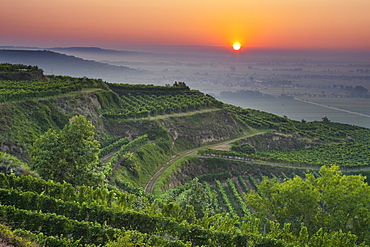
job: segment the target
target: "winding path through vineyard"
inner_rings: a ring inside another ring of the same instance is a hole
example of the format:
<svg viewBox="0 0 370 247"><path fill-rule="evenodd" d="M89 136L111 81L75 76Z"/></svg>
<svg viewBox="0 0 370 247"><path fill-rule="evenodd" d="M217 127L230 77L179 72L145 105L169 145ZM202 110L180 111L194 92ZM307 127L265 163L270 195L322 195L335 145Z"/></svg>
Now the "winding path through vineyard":
<svg viewBox="0 0 370 247"><path fill-rule="evenodd" d="M145 186L144 191L148 193L152 193L155 185L159 177L176 161L186 156L191 155L195 155L199 149L207 148L223 150L227 148L229 144L238 140L249 137L266 133L266 131L259 131L257 132L249 133L237 138L232 139L218 143L203 146L192 149L187 150L180 152L172 157L167 163L158 170ZM260 161L257 160L252 163L263 164L273 166L283 166L287 167L307 169L314 170L318 170L322 167L316 166L307 166L285 163L278 163L274 162ZM350 172L366 171L370 170L370 166L366 167L362 167L344 168L342 166L341 171ZM235 158L226 158L229 159L240 160ZM207 155L203 157L208 157Z"/></svg>
<svg viewBox="0 0 370 247"><path fill-rule="evenodd" d="M246 134L237 138L232 139L218 143L214 144L211 144L187 150L180 152L172 157L166 164L159 169L149 181L145 187L144 190L145 192L150 193L152 192L155 185L158 179L163 173L164 171L170 167L173 163L181 158L182 158L189 155L194 155L200 149L207 148L218 149L222 149L224 148L231 143L241 139L261 134L266 133L266 131L257 131L259 132L254 132Z"/></svg>

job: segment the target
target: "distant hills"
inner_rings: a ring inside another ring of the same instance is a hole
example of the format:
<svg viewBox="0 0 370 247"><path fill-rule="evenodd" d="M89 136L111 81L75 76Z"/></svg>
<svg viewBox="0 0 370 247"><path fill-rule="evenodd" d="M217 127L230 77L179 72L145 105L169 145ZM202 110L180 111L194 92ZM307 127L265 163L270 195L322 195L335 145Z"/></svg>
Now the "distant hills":
<svg viewBox="0 0 370 247"><path fill-rule="evenodd" d="M29 65L35 65L44 70L45 74L55 74L79 77L100 78L107 80L111 79L116 80L120 79L124 80L136 75L143 73L144 71L138 70L123 66L116 66L91 60L87 60L73 56L59 53L54 51L46 50L29 50L7 49L0 49L0 63L24 64ZM85 48L85 49L92 49L107 52L99 48ZM80 48L78 50L84 50L84 48ZM78 49L76 48L69 48L72 49Z"/></svg>
<svg viewBox="0 0 370 247"><path fill-rule="evenodd" d="M98 47L55 47L47 49L50 50L68 54L69 52L78 53L95 53L95 54L120 56L127 55L127 56L134 55L136 56L141 55L150 55L151 53L140 52L132 51L123 51L119 50L105 49Z"/></svg>

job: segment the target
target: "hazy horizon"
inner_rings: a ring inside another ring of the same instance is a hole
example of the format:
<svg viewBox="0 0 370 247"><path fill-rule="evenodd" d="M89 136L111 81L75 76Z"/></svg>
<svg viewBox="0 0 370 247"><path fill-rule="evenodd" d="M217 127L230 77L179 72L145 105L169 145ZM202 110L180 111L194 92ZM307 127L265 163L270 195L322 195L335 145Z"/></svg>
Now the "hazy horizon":
<svg viewBox="0 0 370 247"><path fill-rule="evenodd" d="M0 12L0 28L1 32L0 45L31 46L41 47L62 46L96 46L117 49L130 45L186 45L231 47L234 42L240 42L243 48L252 47L294 49L313 49L370 50L370 33L368 29L370 4L368 0L345 1L323 0L283 1L266 0L250 2L237 0L222 1L213 1L209 0L199 1L191 0L180 2L171 2L164 0L158 0L154 2L110 0L102 1L93 0L89 1L76 0L56 1L36 0L32 1L10 0L3 0Z"/></svg>
<svg viewBox="0 0 370 247"><path fill-rule="evenodd" d="M212 47L172 46L172 50L162 46L154 51L153 46L145 46L146 49L106 50L95 47L34 48L29 50L41 51L33 56L28 55L27 60L12 60L17 63L24 61L40 66L46 74L55 74L101 78L109 82L162 85L171 84L177 81L183 81L192 88L214 96L223 101L247 108L253 108L269 112L296 120L319 121L326 115L330 120L363 126L370 128L370 110L364 106L370 105L370 99L369 94L358 95L353 91L355 87L361 87L365 90L370 90L370 53L354 51L339 51L275 50L267 49L237 52ZM273 96L275 98L224 98L220 97L223 91L237 92L242 90L254 91ZM65 54L87 60L78 60L69 66L70 58L63 63L62 57L46 59L42 54L49 49L57 54ZM103 62L103 64L95 64L93 68L91 61ZM283 94L291 99L278 98ZM6 62L10 60L2 60L0 55L0 62ZM84 61L88 64L83 65Z"/></svg>

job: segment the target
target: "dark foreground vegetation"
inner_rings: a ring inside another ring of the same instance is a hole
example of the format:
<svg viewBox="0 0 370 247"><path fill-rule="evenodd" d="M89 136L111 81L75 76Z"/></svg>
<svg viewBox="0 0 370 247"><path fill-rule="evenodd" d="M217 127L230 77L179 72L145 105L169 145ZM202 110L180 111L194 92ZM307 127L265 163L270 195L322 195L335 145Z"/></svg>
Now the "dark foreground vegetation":
<svg viewBox="0 0 370 247"><path fill-rule="evenodd" d="M0 246L315 246L370 246L370 188L366 182L369 165L370 129L332 122L325 117L319 122L296 121L264 112L227 105L198 91L190 90L183 81L164 86L112 84L100 80L59 76L44 76L38 67L1 64L0 88ZM161 172L152 193L143 192L157 172ZM229 146L217 147L221 141Z"/></svg>

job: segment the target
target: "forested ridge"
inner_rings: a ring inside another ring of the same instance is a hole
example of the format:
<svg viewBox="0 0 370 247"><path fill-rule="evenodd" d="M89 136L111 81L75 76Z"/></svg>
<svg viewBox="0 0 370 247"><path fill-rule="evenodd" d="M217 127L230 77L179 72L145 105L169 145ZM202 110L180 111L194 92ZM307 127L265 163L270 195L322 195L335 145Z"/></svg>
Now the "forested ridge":
<svg viewBox="0 0 370 247"><path fill-rule="evenodd" d="M192 90L183 82L163 86L108 83L98 79L45 75L35 66L0 64L0 72L5 75L0 82L0 245L9 246L331 246L370 246L370 190L366 178L370 166L369 153L370 129L332 122L324 116L322 120L314 122L296 121L261 111L228 105L198 91ZM160 176L154 185L153 193L143 192L144 187L159 171Z"/></svg>

